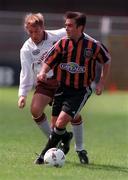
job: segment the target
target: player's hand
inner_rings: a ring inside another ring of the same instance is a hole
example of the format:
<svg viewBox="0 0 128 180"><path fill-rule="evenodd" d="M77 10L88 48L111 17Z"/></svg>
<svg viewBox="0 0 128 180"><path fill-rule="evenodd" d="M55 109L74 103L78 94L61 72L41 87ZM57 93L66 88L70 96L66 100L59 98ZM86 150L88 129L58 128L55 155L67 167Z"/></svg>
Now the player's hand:
<svg viewBox="0 0 128 180"><path fill-rule="evenodd" d="M37 73L37 80L42 81L46 81L47 79L47 74L45 73L41 73L41 71L38 75Z"/></svg>
<svg viewBox="0 0 128 180"><path fill-rule="evenodd" d="M96 85L95 91L96 95L101 95L103 90L104 90L104 83L105 82L101 81Z"/></svg>
<svg viewBox="0 0 128 180"><path fill-rule="evenodd" d="M21 108L21 109L25 107L26 103L26 97L24 96L20 96L18 102L18 107Z"/></svg>

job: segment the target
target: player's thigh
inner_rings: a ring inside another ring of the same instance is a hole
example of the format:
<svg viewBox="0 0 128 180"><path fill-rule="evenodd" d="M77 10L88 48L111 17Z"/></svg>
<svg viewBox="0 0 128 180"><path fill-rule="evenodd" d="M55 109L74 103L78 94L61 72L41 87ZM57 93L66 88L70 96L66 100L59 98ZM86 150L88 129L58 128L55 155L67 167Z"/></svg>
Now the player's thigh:
<svg viewBox="0 0 128 180"><path fill-rule="evenodd" d="M46 106L51 102L52 98L43 94L41 94L35 93L33 96L31 104L31 111L32 113L36 113L37 115L37 113L41 114Z"/></svg>

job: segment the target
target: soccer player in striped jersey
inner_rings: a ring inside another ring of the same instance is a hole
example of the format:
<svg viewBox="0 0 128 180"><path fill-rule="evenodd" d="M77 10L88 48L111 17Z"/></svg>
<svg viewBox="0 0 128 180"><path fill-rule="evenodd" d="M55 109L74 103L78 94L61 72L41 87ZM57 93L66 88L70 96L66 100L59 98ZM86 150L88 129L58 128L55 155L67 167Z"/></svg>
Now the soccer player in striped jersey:
<svg viewBox="0 0 128 180"><path fill-rule="evenodd" d="M42 14L40 13L35 14L31 13L33 14L27 14L25 17L24 27L27 32L29 36L29 40L28 38L23 45L23 46L20 51L21 67L20 79L19 92L19 96L18 105L21 109L25 107L28 93L32 88L34 84L36 84L36 80L34 72L33 72L31 67L34 63L37 64L41 62L39 60L42 58L40 57L44 57L47 52L52 46L54 43L66 35L66 31L65 28L64 28L57 30L45 30L44 25L44 19ZM37 86L36 86L36 90L33 96L31 106L31 112L34 120L38 126L43 132L48 138L51 131L51 129L48 123L46 114L44 112L45 107L50 103L53 97L58 84L56 80L51 78L53 74L50 70L48 77L49 75L49 79L47 82L43 83L38 82ZM84 149L83 144L83 129L82 127L83 125L81 116L78 116L72 123L73 131L76 143L76 151L80 151ZM64 152L67 153L69 149L69 143L67 147L64 143ZM70 132L69 141L72 137L72 135ZM52 128L54 125L53 120L51 124Z"/></svg>
<svg viewBox="0 0 128 180"><path fill-rule="evenodd" d="M99 81L96 85L95 92L97 95L101 95L104 88L105 82L109 71L111 59L107 49L99 42L85 36L83 32L85 28L86 22L86 17L84 13L76 12L67 12L65 16L65 24L67 36L58 41L51 49L46 56L40 72L37 77L39 81L46 82L47 80L47 74L52 68L54 71L54 75L59 83L59 88L58 88L54 97L54 102L52 108L52 119L55 123L55 126L45 147L42 151L39 158L36 161L37 165L43 163L43 157L46 151L50 148L54 147L64 138L66 139L67 132L66 127L69 122L73 122L75 117L80 111L86 103L92 92L91 85L95 78L95 74L96 62L100 63L102 66L102 74ZM87 155L84 161L85 165L89 163ZM81 154L78 150L78 157L81 158ZM80 158L80 162L82 163L82 160Z"/></svg>

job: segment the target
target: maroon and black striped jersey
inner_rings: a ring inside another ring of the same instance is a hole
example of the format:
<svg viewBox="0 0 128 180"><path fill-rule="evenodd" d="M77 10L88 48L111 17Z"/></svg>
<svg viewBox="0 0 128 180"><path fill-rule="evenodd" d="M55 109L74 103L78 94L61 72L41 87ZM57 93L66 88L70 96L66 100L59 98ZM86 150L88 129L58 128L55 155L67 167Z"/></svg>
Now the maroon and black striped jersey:
<svg viewBox="0 0 128 180"><path fill-rule="evenodd" d="M89 86L94 79L95 77L95 71L96 61L97 61L102 64L106 63L110 60L110 56L107 49L97 41L88 38L83 34L82 34L77 43L67 37L62 38L62 39L55 44L48 53L44 62L54 70L54 75L58 81L66 85L77 89Z"/></svg>

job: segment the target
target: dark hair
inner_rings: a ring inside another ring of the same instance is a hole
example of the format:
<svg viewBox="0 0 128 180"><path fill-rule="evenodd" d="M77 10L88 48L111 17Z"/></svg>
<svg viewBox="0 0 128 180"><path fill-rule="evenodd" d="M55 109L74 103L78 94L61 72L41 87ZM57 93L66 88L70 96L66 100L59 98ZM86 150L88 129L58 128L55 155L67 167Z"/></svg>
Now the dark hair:
<svg viewBox="0 0 128 180"><path fill-rule="evenodd" d="M86 15L84 13L78 12L67 11L65 14L65 19L74 19L76 23L77 27L80 26L84 26L85 28L86 22Z"/></svg>

